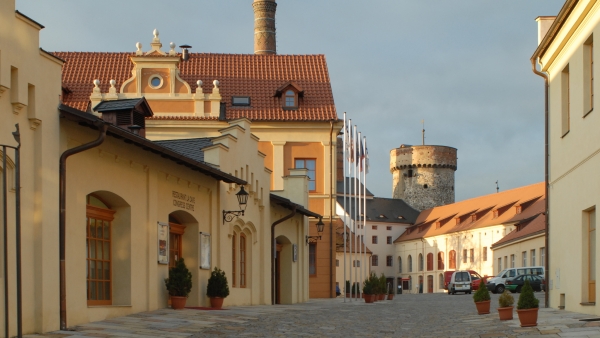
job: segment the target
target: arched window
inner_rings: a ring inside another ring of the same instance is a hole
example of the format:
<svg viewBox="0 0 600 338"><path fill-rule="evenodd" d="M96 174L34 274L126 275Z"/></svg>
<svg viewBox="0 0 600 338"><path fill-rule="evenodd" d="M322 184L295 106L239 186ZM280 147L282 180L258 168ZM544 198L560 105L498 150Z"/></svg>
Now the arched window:
<svg viewBox="0 0 600 338"><path fill-rule="evenodd" d="M437 269L439 270L443 270L445 269L444 260L444 254L443 252L439 252L438 255L438 261L437 265L438 265Z"/></svg>
<svg viewBox="0 0 600 338"><path fill-rule="evenodd" d="M285 99L285 107L291 108L296 107L297 107L296 97L296 93L295 92L291 90L287 90L284 97Z"/></svg>
<svg viewBox="0 0 600 338"><path fill-rule="evenodd" d="M433 253L428 253L427 256L427 271L432 271L433 269Z"/></svg>
<svg viewBox="0 0 600 338"><path fill-rule="evenodd" d="M413 270L412 261L412 257L410 254L408 257L408 272L412 272Z"/></svg>
<svg viewBox="0 0 600 338"><path fill-rule="evenodd" d="M246 257L247 259L246 252L246 236L242 233L239 238L240 246L240 287L245 289L246 285Z"/></svg>
<svg viewBox="0 0 600 338"><path fill-rule="evenodd" d="M419 271L423 271L424 266L423 255L421 254L419 254L418 259L419 259L418 263L418 267Z"/></svg>
<svg viewBox="0 0 600 338"><path fill-rule="evenodd" d="M402 273L402 259L399 255L398 260L398 268L399 266L398 271L400 273Z"/></svg>
<svg viewBox="0 0 600 338"><path fill-rule="evenodd" d="M456 252L455 250L451 250L449 253L449 268L452 269L456 269Z"/></svg>
<svg viewBox="0 0 600 338"><path fill-rule="evenodd" d="M232 287L235 287L236 285L236 233L234 232L232 239Z"/></svg>

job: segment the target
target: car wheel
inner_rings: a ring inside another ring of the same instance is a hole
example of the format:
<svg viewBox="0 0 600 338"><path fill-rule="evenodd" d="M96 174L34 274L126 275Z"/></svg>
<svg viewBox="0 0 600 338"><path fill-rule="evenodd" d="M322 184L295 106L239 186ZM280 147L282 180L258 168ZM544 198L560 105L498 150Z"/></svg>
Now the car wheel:
<svg viewBox="0 0 600 338"><path fill-rule="evenodd" d="M517 286L516 291L518 293L520 293L522 288L521 286Z"/></svg>
<svg viewBox="0 0 600 338"><path fill-rule="evenodd" d="M500 294L504 292L505 288L503 285L500 285L496 286L496 290L495 288L496 293L500 293Z"/></svg>

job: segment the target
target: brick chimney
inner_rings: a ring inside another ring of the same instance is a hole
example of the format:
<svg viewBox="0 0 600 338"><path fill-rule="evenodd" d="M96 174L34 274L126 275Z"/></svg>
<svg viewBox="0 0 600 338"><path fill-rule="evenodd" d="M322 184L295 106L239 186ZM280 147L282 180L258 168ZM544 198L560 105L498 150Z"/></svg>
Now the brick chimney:
<svg viewBox="0 0 600 338"><path fill-rule="evenodd" d="M276 39L275 16L277 4L274 0L254 0L253 5L255 21L254 30L254 54L276 54Z"/></svg>

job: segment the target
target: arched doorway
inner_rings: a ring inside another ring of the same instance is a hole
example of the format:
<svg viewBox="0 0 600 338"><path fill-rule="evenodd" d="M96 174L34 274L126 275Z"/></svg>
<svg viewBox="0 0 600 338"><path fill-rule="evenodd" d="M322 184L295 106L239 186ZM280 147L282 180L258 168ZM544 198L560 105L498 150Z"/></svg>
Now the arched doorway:
<svg viewBox="0 0 600 338"><path fill-rule="evenodd" d="M433 275L428 275L427 278L427 293L433 293L433 287L434 289L433 283L434 285L434 280Z"/></svg>
<svg viewBox="0 0 600 338"><path fill-rule="evenodd" d="M201 304L200 299L204 294L205 286L199 278L199 272L197 268L199 265L198 259L199 255L198 248L198 223L194 216L183 210L178 210L168 214L169 230L169 268L174 266L176 261L180 258L184 258L185 264L192 273L192 282L194 286L191 291L187 303L190 306L197 306Z"/></svg>
<svg viewBox="0 0 600 338"><path fill-rule="evenodd" d="M293 280L294 276L292 266L293 257L292 244L288 238L284 236L278 236L276 239L276 252L277 250L275 261L275 304L292 304L293 300L292 289Z"/></svg>

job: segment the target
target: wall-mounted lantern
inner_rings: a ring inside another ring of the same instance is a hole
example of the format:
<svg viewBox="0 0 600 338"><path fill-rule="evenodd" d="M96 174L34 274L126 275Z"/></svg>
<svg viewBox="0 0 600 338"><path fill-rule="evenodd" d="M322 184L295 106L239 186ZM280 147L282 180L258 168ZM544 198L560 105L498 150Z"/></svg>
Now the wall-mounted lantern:
<svg viewBox="0 0 600 338"><path fill-rule="evenodd" d="M312 243L316 243L317 240L321 240L321 239L325 224L322 222L322 218L321 217L316 225L317 227L318 236L306 236L306 242L307 244Z"/></svg>
<svg viewBox="0 0 600 338"><path fill-rule="evenodd" d="M243 186L240 186L240 190L236 195L239 204L240 210L238 211L229 211L223 210L223 224L226 222L230 222L236 217L243 216L246 208L249 194L246 192Z"/></svg>

